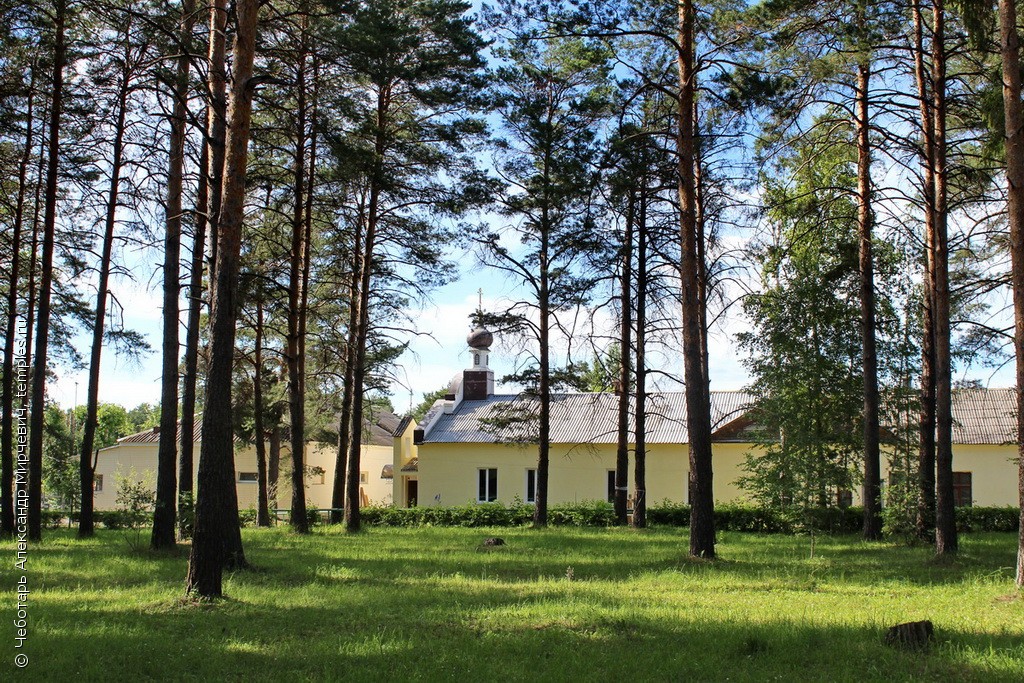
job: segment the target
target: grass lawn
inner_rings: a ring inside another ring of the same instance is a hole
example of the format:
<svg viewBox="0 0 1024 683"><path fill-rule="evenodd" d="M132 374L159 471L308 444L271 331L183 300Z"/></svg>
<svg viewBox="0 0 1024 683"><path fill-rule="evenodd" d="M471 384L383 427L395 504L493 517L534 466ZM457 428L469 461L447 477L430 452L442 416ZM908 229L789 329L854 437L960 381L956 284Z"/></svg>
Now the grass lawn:
<svg viewBox="0 0 1024 683"><path fill-rule="evenodd" d="M974 534L961 538L961 556L953 563L936 563L928 549L864 543L852 537L818 539L812 559L807 538L721 533L717 562L688 560L686 530L568 529L376 529L350 536L330 527L301 538L283 529L242 531L247 554L256 569L226 576L224 602L198 603L182 600L187 551L171 556L131 551L122 532L101 531L95 539L80 543L67 532L49 532L43 545L31 548L28 564L30 602L29 665L13 676L14 544L2 543L5 644L1 680L341 680L506 680L627 681L670 680L792 681L949 680L1024 681L1024 601L1011 586L1016 542L1012 534ZM882 643L887 626L920 618L934 621L937 643L928 654L893 650ZM479 545L488 535L500 535L508 544L490 550Z"/></svg>

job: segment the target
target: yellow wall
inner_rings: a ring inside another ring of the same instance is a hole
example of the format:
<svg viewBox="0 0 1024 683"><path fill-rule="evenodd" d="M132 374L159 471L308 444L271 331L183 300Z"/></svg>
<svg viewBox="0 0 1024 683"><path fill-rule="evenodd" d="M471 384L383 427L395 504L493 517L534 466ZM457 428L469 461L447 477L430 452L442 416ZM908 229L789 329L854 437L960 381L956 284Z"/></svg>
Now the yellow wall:
<svg viewBox="0 0 1024 683"><path fill-rule="evenodd" d="M158 444L120 444L100 451L96 466L96 474L103 477L102 490L95 493L95 510L116 509L117 473L127 475L133 467L137 477L155 488ZM327 444L312 443L307 445L306 464L311 467L323 467L323 476L307 476L306 484L307 507L329 508L331 503L337 448ZM366 474L367 480L361 487L371 503L386 505L391 503L392 482L381 478L382 467L392 461L393 449L387 446L363 445L360 470ZM255 473L257 469L255 447L248 447L235 451L236 488L240 510L255 509L258 497L258 484L254 481L240 481L242 473ZM291 503L291 458L289 448L282 448L277 501L280 508L289 508ZM198 476L199 443L195 448L194 482Z"/></svg>
<svg viewBox="0 0 1024 683"><path fill-rule="evenodd" d="M121 444L100 450L96 462L95 474L103 478L101 490L95 492L94 507L98 510L110 510L117 508L118 475L127 477L133 468L137 479L147 483L154 491L156 487L156 471L158 455L158 444ZM238 482L238 472L256 472L256 455L253 447L235 451L236 488L240 509L255 508L257 497L257 483ZM198 479L199 443L196 443L194 454L194 486Z"/></svg>
<svg viewBox="0 0 1024 683"><path fill-rule="evenodd" d="M477 501L478 469L498 467L498 501L508 504L517 498L524 500L526 493L526 470L537 468L537 449L500 444L425 444L419 445L419 504L424 505L456 505ZM607 471L615 468L615 446L609 444L593 446L573 446L553 444L550 453L549 502L553 504L589 500L605 500L607 495ZM684 499L686 486L686 446L654 445L649 448L647 460L647 496L649 502ZM632 496L632 467L631 463L630 486Z"/></svg>
<svg viewBox="0 0 1024 683"><path fill-rule="evenodd" d="M319 443L307 443L306 464L310 467L321 467L324 471L323 476L307 477L306 492L307 506L323 509L331 507L337 456L337 446ZM382 479L381 475L384 465L392 463L393 447L376 445L363 445L360 458L361 478L365 477L366 481L361 483L360 488L371 504L382 505L391 505L392 483L390 479ZM290 464L287 469L291 471Z"/></svg>
<svg viewBox="0 0 1024 683"><path fill-rule="evenodd" d="M953 468L954 472L967 471L972 472L972 490L973 504L978 506L1009 505L1015 506L1019 504L1018 495L1017 445L998 446L992 445L955 445L953 449Z"/></svg>
<svg viewBox="0 0 1024 683"><path fill-rule="evenodd" d="M536 467L537 448L498 444L447 444L428 443L419 445L419 472L413 476L419 480L419 505L458 505L476 501L479 468L498 468L498 501L509 505L516 497L525 498L525 470ZM553 504L586 500L605 500L607 488L607 471L615 467L615 445L607 444L584 447L554 444L551 449L550 464L549 502ZM983 506L1017 505L1016 446L978 446L956 445L954 449L954 471L972 472L973 504ZM688 455L686 445L659 445L649 446L647 461L647 504L654 505L664 500L687 502ZM739 502L747 496L735 483L743 473L744 456L755 446L739 443L714 443L713 447L714 493L716 502ZM629 496L634 496L633 475L634 459L630 456ZM396 500L404 504L402 484L404 477L396 485ZM888 461L883 453L882 472L883 481L888 477ZM860 489L854 491L854 504L860 504Z"/></svg>

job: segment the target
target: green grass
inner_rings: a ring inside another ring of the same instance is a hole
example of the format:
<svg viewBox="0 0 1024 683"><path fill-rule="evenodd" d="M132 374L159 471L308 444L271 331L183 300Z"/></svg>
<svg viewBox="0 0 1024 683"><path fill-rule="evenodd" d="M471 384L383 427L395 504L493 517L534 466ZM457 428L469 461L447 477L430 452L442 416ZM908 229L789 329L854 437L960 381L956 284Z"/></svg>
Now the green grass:
<svg viewBox="0 0 1024 683"><path fill-rule="evenodd" d="M733 681L1024 680L1024 601L1011 587L1016 538L1008 533L963 536L961 554L954 563L936 563L927 549L863 543L852 537L818 539L812 559L807 538L726 533L720 536L718 561L688 560L686 530L476 529L375 529L353 536L328 527L303 538L281 529L243 531L247 555L257 569L225 576L226 600L206 604L182 600L187 552L172 557L131 551L121 532L103 531L84 543L55 531L29 553L30 615L29 666L17 673L17 680L502 680L729 680ZM883 645L884 630L897 622L932 619L937 643L928 654L895 650ZM13 680L13 559L3 564L3 621L7 626L0 680ZM508 545L483 550L481 540L499 534ZM13 558L12 543L0 544L5 557Z"/></svg>

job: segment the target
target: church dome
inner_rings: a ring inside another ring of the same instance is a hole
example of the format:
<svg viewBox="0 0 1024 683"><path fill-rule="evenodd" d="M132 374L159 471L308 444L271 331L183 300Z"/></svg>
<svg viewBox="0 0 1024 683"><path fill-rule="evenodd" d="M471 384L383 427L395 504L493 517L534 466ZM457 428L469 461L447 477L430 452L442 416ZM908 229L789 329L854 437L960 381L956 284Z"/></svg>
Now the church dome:
<svg viewBox="0 0 1024 683"><path fill-rule="evenodd" d="M481 327L477 327L471 331L467 337L467 343L470 348L481 350L489 349L493 341L493 336L491 332Z"/></svg>

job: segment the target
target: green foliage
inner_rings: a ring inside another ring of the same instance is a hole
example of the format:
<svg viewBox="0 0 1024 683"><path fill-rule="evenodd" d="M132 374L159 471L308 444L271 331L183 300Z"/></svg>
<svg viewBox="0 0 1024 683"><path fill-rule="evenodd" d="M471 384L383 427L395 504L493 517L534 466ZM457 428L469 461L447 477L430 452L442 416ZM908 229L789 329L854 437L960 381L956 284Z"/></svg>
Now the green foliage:
<svg viewBox="0 0 1024 683"><path fill-rule="evenodd" d="M860 425L861 395L856 208L850 196L855 180L851 172L850 146L823 148L813 139L794 148L778 167L793 179L790 186L780 179L764 177L769 219L776 227L774 243L763 245L759 255L763 288L745 300L744 307L754 329L737 337L747 355L745 362L752 376L754 439L759 448L746 456L745 475L737 483L762 505L796 514L801 509L834 505L839 491L852 489L857 482L862 429Z"/></svg>
<svg viewBox="0 0 1024 683"><path fill-rule="evenodd" d="M72 433L72 422L74 418L70 410L65 413L56 404L50 403L46 407L44 419L44 466L43 470L45 490L50 503L56 507L73 510L77 508L80 501L79 467L76 447L77 443Z"/></svg>
<svg viewBox="0 0 1024 683"><path fill-rule="evenodd" d="M375 526L410 527L432 526L481 527L493 526L510 527L529 525L533 520L533 506L516 502L507 507L500 503L471 503L463 506L398 508L392 507L371 507L362 509L364 523ZM562 526L595 527L610 526L614 524L614 511L609 503L602 501L584 501L579 503L553 505L548 507L549 523Z"/></svg>
<svg viewBox="0 0 1024 683"><path fill-rule="evenodd" d="M148 403L141 403L127 412L126 416L131 430L118 436L145 431L159 425L160 421L160 404L152 405Z"/></svg>
<svg viewBox="0 0 1024 683"><path fill-rule="evenodd" d="M423 393L423 400L413 408L410 414L419 423L436 401L444 397L448 391L448 387L446 386L434 391Z"/></svg>
<svg viewBox="0 0 1024 683"><path fill-rule="evenodd" d="M1010 507L986 507L962 506L955 509L957 527L959 532L1015 532L1019 530L1020 513L1018 508Z"/></svg>
<svg viewBox="0 0 1024 683"><path fill-rule="evenodd" d="M238 517L240 527L252 527L256 525L257 521L257 511L252 508L244 510L239 510Z"/></svg>
<svg viewBox="0 0 1024 683"><path fill-rule="evenodd" d="M115 476L117 484L117 495L116 499L117 511L122 514L126 527L132 529L138 529L149 523L155 501L155 491L152 473L138 474L132 466L127 473L117 472Z"/></svg>

